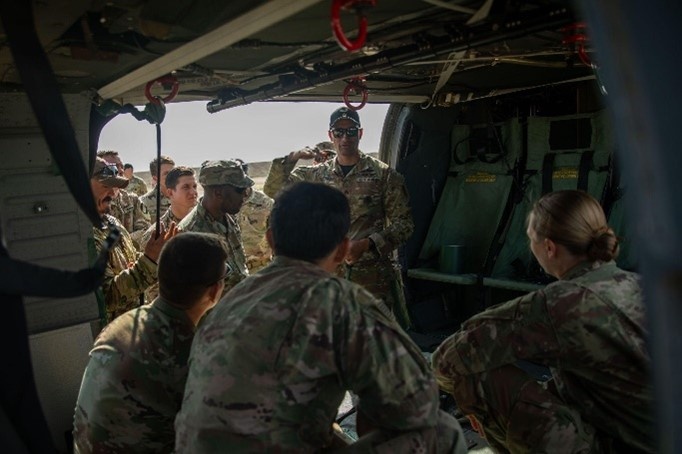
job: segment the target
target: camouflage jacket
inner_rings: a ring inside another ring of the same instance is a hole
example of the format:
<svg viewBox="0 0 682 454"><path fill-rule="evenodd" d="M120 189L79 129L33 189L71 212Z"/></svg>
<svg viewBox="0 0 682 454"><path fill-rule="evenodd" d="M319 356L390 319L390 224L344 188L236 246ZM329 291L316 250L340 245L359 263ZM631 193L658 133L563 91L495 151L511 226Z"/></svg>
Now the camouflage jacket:
<svg viewBox="0 0 682 454"><path fill-rule="evenodd" d="M136 195L141 196L145 195L148 191L147 185L142 178L133 175L129 182L129 183L126 189L129 192L135 193Z"/></svg>
<svg viewBox="0 0 682 454"><path fill-rule="evenodd" d="M190 231L217 234L225 240L228 247L228 257L227 262L230 266L232 270L227 276L225 282L225 293L246 277L249 273L246 264L246 260L242 244L240 230L238 223L229 214L225 214L223 221L215 220L209 212L202 205L202 200L201 198L193 210L179 223L178 228L183 231Z"/></svg>
<svg viewBox="0 0 682 454"><path fill-rule="evenodd" d="M159 220L161 225L167 230L171 222L175 222L176 226L180 223L181 219L177 218L173 213L170 207ZM156 230L156 223L154 222L143 234L140 240L139 249L143 251L149 241ZM145 297L146 301L152 301L159 296L159 292L158 281L145 290Z"/></svg>
<svg viewBox="0 0 682 454"><path fill-rule="evenodd" d="M98 337L90 354L90 359L84 374L76 406L74 425L74 446L79 453L102 452L172 452L174 443L174 418L181 405L188 368L187 363L195 328L183 310L174 307L160 298L151 304L127 312L105 327Z"/></svg>
<svg viewBox="0 0 682 454"><path fill-rule="evenodd" d="M639 279L635 274L618 269L614 263L588 262L574 267L562 279L540 290L491 308L469 319L459 331L445 341L434 354L434 365L439 382L446 384L450 376L477 374L523 359L550 367L558 391L565 401L579 410L582 417L604 434L644 451L650 450L652 445L652 418L651 414L652 390L649 377L650 359L646 344L647 333Z"/></svg>
<svg viewBox="0 0 682 454"><path fill-rule="evenodd" d="M114 217L106 215L106 220L118 227L121 232L121 238L111 251L105 272L102 288L106 310L107 320L109 321L140 304L140 295L152 284L156 281L157 265L147 257L138 253L129 234ZM109 233L109 227L103 229L93 228L93 235L96 252L99 253L105 240Z"/></svg>
<svg viewBox="0 0 682 454"><path fill-rule="evenodd" d="M382 162L360 152L360 160L344 178L343 172L336 159L331 159L325 163L314 167L302 166L294 169L295 163L285 158L274 159L264 186L264 192L272 198L287 184L302 181L323 183L339 189L348 197L351 211L351 225L348 236L355 240L370 237L373 241L382 258L390 258L394 250L408 239L412 233L414 226L409 205L409 199L403 178L400 174ZM376 252L369 250L358 261L377 261Z"/></svg>
<svg viewBox="0 0 682 454"><path fill-rule="evenodd" d="M265 235L268 226L267 223L274 201L269 197L260 191L254 190L252 196L245 202L237 216L241 232L241 236L245 253L247 266L252 274L265 266L271 261L272 251L267 242Z"/></svg>
<svg viewBox="0 0 682 454"><path fill-rule="evenodd" d="M130 234L135 246L139 248L140 240L144 232L149 226L150 222L150 218L146 208L141 202L136 194L124 190L120 190L117 197L111 202L111 215L117 218Z"/></svg>
<svg viewBox="0 0 682 454"><path fill-rule="evenodd" d="M157 210L157 202L156 187L154 187L145 194L139 198L140 200L145 206L152 222L155 222ZM165 213L170 206L170 199L162 194L160 204L160 213Z"/></svg>
<svg viewBox="0 0 682 454"><path fill-rule="evenodd" d="M437 385L419 349L392 319L386 307L358 285L335 277L313 264L278 256L270 265L241 283L225 296L205 318L197 332L190 356L190 368L184 400L176 421L176 451L182 453L213 452L314 452L330 443L332 436L331 427L346 390L351 390L359 396L359 408L375 427L383 430L421 433L421 446L434 447L436 440L435 426L439 407Z"/></svg>

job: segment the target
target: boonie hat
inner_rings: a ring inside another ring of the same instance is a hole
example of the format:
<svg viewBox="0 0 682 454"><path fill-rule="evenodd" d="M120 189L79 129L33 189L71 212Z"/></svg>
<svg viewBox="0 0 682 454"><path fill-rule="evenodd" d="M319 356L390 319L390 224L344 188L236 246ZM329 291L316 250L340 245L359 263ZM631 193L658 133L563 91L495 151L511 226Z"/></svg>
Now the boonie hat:
<svg viewBox="0 0 682 454"><path fill-rule="evenodd" d="M106 162L103 158L97 157L94 166L91 178L101 182L104 186L112 188L125 188L129 185L129 180L123 177L119 176L118 170L116 164Z"/></svg>
<svg viewBox="0 0 682 454"><path fill-rule="evenodd" d="M357 127L361 127L360 119L357 112L346 107L340 107L331 114L329 127L333 128L336 122L342 119L348 119L354 122Z"/></svg>
<svg viewBox="0 0 682 454"><path fill-rule="evenodd" d="M199 183L204 186L208 186L231 185L240 188L246 188L254 186L254 181L245 173L241 162L234 160L217 160L215 161L206 161L202 163L199 175Z"/></svg>

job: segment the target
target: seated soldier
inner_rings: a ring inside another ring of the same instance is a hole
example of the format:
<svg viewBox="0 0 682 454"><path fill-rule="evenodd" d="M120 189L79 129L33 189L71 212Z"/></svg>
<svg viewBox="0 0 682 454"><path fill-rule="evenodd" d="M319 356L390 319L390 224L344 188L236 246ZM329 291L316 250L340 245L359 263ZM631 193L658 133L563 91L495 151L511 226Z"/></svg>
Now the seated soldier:
<svg viewBox="0 0 682 454"><path fill-rule="evenodd" d="M345 393L350 390L359 396L359 413L374 430L361 434L360 441L345 448L357 452L466 452L463 436L455 419L439 410L438 390L430 370L419 349L392 318L386 306L358 285L332 274L345 257L349 246L350 209L347 198L339 191L323 184L299 183L284 190L274 202L267 238L276 256L272 263L233 288L207 316L197 332L191 354L191 365L181 411L176 419L176 451L180 453L224 452L315 452L330 447L333 441L332 424Z"/></svg>
<svg viewBox="0 0 682 454"><path fill-rule="evenodd" d="M546 272L560 279L545 288L488 309L469 320L434 352L433 361L439 383L444 390L452 394L461 410L498 452L653 452L652 423L652 388L649 377L650 359L647 349L645 316L638 275L618 269L614 261L618 251L618 239L607 224L604 212L596 200L584 192L572 190L549 193L537 202L529 214L527 231L532 252Z"/></svg>
<svg viewBox="0 0 682 454"><path fill-rule="evenodd" d="M127 312L105 327L96 340L82 382L75 411L74 430L74 449L76 453L105 452L171 452L174 444L173 422L180 407L187 374L187 362L196 325L206 311L215 304L222 293L226 271L227 248L216 235L196 233L183 233L170 240L163 248L159 259L158 270L161 296L152 303Z"/></svg>

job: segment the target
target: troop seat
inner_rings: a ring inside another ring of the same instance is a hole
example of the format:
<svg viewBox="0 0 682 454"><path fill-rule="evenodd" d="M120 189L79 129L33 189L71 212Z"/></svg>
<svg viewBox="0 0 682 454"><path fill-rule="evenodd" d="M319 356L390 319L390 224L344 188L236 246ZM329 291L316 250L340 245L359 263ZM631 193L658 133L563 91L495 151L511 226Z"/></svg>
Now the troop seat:
<svg viewBox="0 0 682 454"><path fill-rule="evenodd" d="M613 144L611 131L604 112L558 117L528 117L528 131L527 156L521 193L517 195L510 217L491 252L488 265L490 272L482 281L484 286L517 290L534 290L541 287L552 279L543 274L530 252L526 230L526 219L533 205L542 195L555 190L578 189L586 191L601 202L606 192ZM564 144L572 142L572 138L558 140L555 136L565 135L565 131L589 133L589 140L577 140L571 149Z"/></svg>
<svg viewBox="0 0 682 454"><path fill-rule="evenodd" d="M465 285L477 284L484 266L489 248L504 214L514 186L515 171L521 152L521 126L516 118L503 123L477 126L455 125L452 131L452 157L447 180L418 258L418 266L408 270L407 277ZM447 245L463 245L466 251L460 273L443 272L438 263L441 248Z"/></svg>

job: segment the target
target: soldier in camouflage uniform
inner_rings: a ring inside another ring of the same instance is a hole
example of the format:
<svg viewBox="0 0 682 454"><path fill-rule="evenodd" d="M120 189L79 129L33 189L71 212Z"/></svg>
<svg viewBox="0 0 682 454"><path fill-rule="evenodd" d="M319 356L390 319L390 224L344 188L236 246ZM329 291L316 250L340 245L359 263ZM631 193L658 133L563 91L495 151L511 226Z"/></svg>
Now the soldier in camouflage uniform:
<svg viewBox="0 0 682 454"><path fill-rule="evenodd" d="M272 260L272 252L265 237L265 233L267 229L267 221L274 202L272 199L259 190L253 190L253 193L245 203L237 216L241 232L242 241L246 258L247 267L251 274L265 267Z"/></svg>
<svg viewBox="0 0 682 454"><path fill-rule="evenodd" d="M139 242L142 235L149 226L150 218L146 208L140 201L137 195L129 191L131 185L130 181L125 190L117 188L115 197L111 204L110 215L114 216L125 228L130 234L135 246L139 251ZM101 150L97 152L97 156L103 159L108 163L115 165L119 175L123 175L124 167L117 151L113 150Z"/></svg>
<svg viewBox="0 0 682 454"><path fill-rule="evenodd" d="M167 190L171 204L169 208L159 220L160 224L165 230L169 230L173 224L178 225L183 218L196 206L198 195L194 169L184 166L179 166L172 169L168 174L166 178L166 184ZM146 290L145 295L147 301L153 301L158 295L158 282L151 286ZM141 246L144 247L152 236L156 231L156 225L152 224L144 233L141 240Z"/></svg>
<svg viewBox="0 0 682 454"><path fill-rule="evenodd" d="M227 253L223 241L213 235L190 233L178 236L167 243L160 256L158 269L161 296L152 303L125 313L104 328L95 342L83 377L75 411L74 426L74 449L75 453L132 452L172 452L175 438L173 425L176 413L180 408L188 370L187 361L197 323L206 311L215 304L222 292Z"/></svg>
<svg viewBox="0 0 682 454"><path fill-rule="evenodd" d="M160 183L160 194L161 194L159 215L163 215L170 206L170 201L167 196L167 190L165 184L165 180L171 169L175 166L175 162L168 156L161 156L160 163L161 163L160 172L160 178L157 174L159 160L156 158L150 162L150 173L152 177L153 187L147 193L140 197L140 201L145 205L150 216L151 222L155 223L157 214L157 190L156 186Z"/></svg>
<svg viewBox="0 0 682 454"><path fill-rule="evenodd" d="M124 171L124 175L130 182L127 188L128 192L132 192L139 196L141 196L148 192L147 186L144 180L138 176L134 175L134 169L131 163L127 163L123 165Z"/></svg>
<svg viewBox="0 0 682 454"><path fill-rule="evenodd" d="M235 217L251 194L254 182L244 171L240 162L235 160L220 160L216 161L205 161L200 168L199 183L204 187L204 195L194 209L178 224L179 230L212 233L219 235L226 241L228 248L228 262L232 270L226 278L225 291L229 290L249 274L246 264L246 259L242 243L239 225Z"/></svg>
<svg viewBox="0 0 682 454"><path fill-rule="evenodd" d="M135 246L138 250L142 250L140 241L145 231L150 225L150 217L144 204L141 203L137 195L122 189L117 189L116 195L112 201L110 214L116 218L126 229L129 232Z"/></svg>
<svg viewBox="0 0 682 454"><path fill-rule="evenodd" d="M268 240L277 254L271 264L230 291L206 317L197 332L190 356L190 369L182 408L176 419L176 453L226 452L235 453L276 452L319 452L333 444L332 424L346 390L353 390L359 397L359 412L375 429L349 448L354 452L467 452L457 421L439 410L437 385L419 349L396 323L383 303L359 286L331 274L344 259L349 245L350 210L347 198L337 190L321 184L299 183L282 192L273 206Z"/></svg>
<svg viewBox="0 0 682 454"><path fill-rule="evenodd" d="M267 228L268 220L274 201L261 191L254 189L252 194L244 204L238 214L237 219L240 227L242 242L245 254L247 267L251 275L266 266L272 260L272 251L267 242L265 235ZM245 173L248 174L248 164L239 159L235 160L241 163Z"/></svg>
<svg viewBox="0 0 682 454"><path fill-rule="evenodd" d="M395 256L395 249L410 237L414 228L407 191L402 176L382 162L360 152L358 147L362 134L358 113L342 106L331 114L329 135L338 153L336 158L316 166L294 168L299 159L312 159L315 155L314 150L306 149L291 153L286 157L273 160L263 191L272 198L286 184L299 181L320 182L341 190L348 198L351 206L351 227L349 233L351 240L351 248L343 266L339 269L339 274L361 285L386 303L404 328L408 328L410 323L403 291L401 272Z"/></svg>
<svg viewBox="0 0 682 454"><path fill-rule="evenodd" d="M652 388L649 379L650 359L646 344L646 324L639 279L635 274L618 269L613 260L617 255L618 243L613 231L608 228L603 211L595 199L581 191L560 191L543 196L536 204L529 215L528 230L532 252L546 271L560 280L543 289L491 308L467 321L460 330L442 344L433 355L433 363L440 386L452 394L461 410L482 430L492 446L501 452L653 452L652 423Z"/></svg>
<svg viewBox="0 0 682 454"><path fill-rule="evenodd" d="M156 262L163 244L177 232L174 228L151 240L147 244L142 255L138 253L128 232L114 217L108 214L115 194L115 188L124 189L127 185L129 180L117 176L117 168L98 157L91 176L91 187L98 211L103 217L103 227L93 229L94 246L98 255L113 225L122 233L120 240L111 251L105 272L101 295L103 310L102 317L105 324L124 312L141 304L143 291L156 281Z"/></svg>

